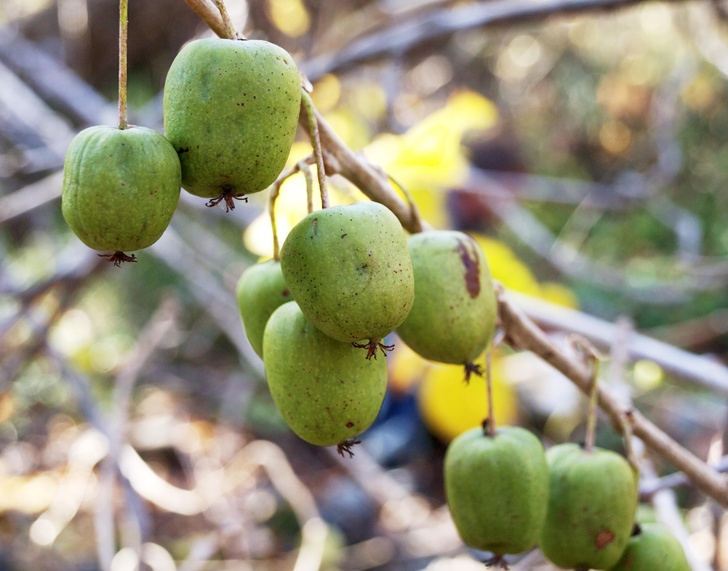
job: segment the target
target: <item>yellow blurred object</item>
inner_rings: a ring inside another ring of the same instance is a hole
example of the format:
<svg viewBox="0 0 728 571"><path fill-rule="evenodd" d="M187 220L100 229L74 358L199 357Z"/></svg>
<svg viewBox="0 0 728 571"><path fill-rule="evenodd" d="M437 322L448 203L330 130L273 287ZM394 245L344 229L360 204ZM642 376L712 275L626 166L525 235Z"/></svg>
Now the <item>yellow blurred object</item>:
<svg viewBox="0 0 728 571"><path fill-rule="evenodd" d="M660 385L663 380L664 374L662 368L656 363L652 361L643 359L636 362L633 369L633 377L635 385L642 391L646 392L655 388Z"/></svg>
<svg viewBox="0 0 728 571"><path fill-rule="evenodd" d="M493 278L501 283L505 288L549 301L556 304L571 308L579 308L579 303L577 297L569 288L557 282L547 282L539 283L531 271L515 254L506 244L480 234L472 233L472 237L480 244L487 256Z"/></svg>
<svg viewBox="0 0 728 571"><path fill-rule="evenodd" d="M461 145L464 134L471 130L482 130L492 127L498 119L497 109L491 101L472 91L458 91L449 98L445 106L426 117L401 136L386 134L379 136L364 149L367 158L393 176L409 189L419 207L422 217L436 228L443 228L449 225L444 191L463 182L468 172L468 164Z"/></svg>
<svg viewBox="0 0 728 571"><path fill-rule="evenodd" d="M395 350L388 356L389 372L389 388L396 393L407 393L414 389L420 381L432 363L422 358L410 348L402 340L398 339L395 343Z"/></svg>
<svg viewBox="0 0 728 571"><path fill-rule="evenodd" d="M469 383L464 382L464 367L456 365L430 364L423 376L417 397L421 418L431 433L446 443L468 429L481 425L488 415L487 410L487 398L485 378L472 374ZM518 412L516 391L505 381L501 358L496 352L493 357L492 380L495 420L498 425L507 425L516 422Z"/></svg>
<svg viewBox="0 0 728 571"><path fill-rule="evenodd" d="M280 31L291 37L298 37L306 33L310 26L310 17L304 5L301 0L269 0L270 12L271 18L273 22Z"/></svg>
<svg viewBox="0 0 728 571"><path fill-rule="evenodd" d="M46 510L56 495L60 474L56 472L42 472L42 473L17 476L10 476L0 477L0 513L15 511L27 514L35 514Z"/></svg>
<svg viewBox="0 0 728 571"><path fill-rule="evenodd" d="M489 238L480 234L470 234L480 244L486 254L493 277L509 289L530 295L539 296L540 290L538 282L533 274L527 266L519 260L510 248L502 242Z"/></svg>
<svg viewBox="0 0 728 571"><path fill-rule="evenodd" d="M579 302L575 293L563 284L556 282L542 282L540 285L540 297L545 300L555 304L574 309L579 308Z"/></svg>
<svg viewBox="0 0 728 571"><path fill-rule="evenodd" d="M341 84L337 76L333 74L325 74L317 81L311 94L312 101L317 109L322 113L330 110L339 102L341 95Z"/></svg>

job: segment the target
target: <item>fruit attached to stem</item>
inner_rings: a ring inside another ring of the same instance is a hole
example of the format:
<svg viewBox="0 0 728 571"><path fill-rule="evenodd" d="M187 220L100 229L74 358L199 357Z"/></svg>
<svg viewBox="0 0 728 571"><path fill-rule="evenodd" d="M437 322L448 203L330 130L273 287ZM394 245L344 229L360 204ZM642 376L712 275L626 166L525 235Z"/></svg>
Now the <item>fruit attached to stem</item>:
<svg viewBox="0 0 728 571"><path fill-rule="evenodd" d="M286 422L298 436L310 443L321 446L338 445L340 453L346 452L353 443L352 439L371 425L381 408L387 385L387 365L385 360L365 360L351 344L334 340L316 329L300 310L295 301L278 307L269 319L264 332L263 355L268 384L273 399Z"/></svg>
<svg viewBox="0 0 728 571"><path fill-rule="evenodd" d="M111 251L110 260L115 263L125 261L123 252L135 251L148 247L159 239L171 220L179 200L180 188L180 164L176 153L165 137L156 131L144 127L132 126L122 129L109 126L94 126L83 130L73 138L65 157L62 193L62 210L65 220L77 236L90 248L100 251Z"/></svg>
<svg viewBox="0 0 728 571"><path fill-rule="evenodd" d="M492 437L482 428L474 428L460 435L449 444L444 463L444 472L446 499L455 525L465 544L476 549L492 552L495 556L489 563L500 563L504 555L524 552L536 544L544 522L548 493L548 471L543 446L534 434L522 428L503 426Z"/></svg>
<svg viewBox="0 0 728 571"><path fill-rule="evenodd" d="M234 209L234 200L265 189L274 182L284 167L292 145L300 111L301 89L300 76L292 57L283 49L267 41L207 38L192 41L182 49L171 65L166 79L163 104L165 133L179 154L182 170L182 187L192 194L210 199L210 206L224 201L227 209Z"/></svg>

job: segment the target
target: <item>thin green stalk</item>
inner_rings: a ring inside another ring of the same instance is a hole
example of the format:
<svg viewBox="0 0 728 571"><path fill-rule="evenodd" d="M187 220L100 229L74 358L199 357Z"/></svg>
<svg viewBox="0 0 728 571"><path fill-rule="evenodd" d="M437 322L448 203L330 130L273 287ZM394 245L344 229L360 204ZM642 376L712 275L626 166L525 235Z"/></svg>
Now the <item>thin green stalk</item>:
<svg viewBox="0 0 728 571"><path fill-rule="evenodd" d="M118 79L119 97L118 101L119 129L123 130L128 127L127 118L127 68L128 52L127 48L128 40L128 0L120 0L119 7L119 62Z"/></svg>
<svg viewBox="0 0 728 571"><path fill-rule="evenodd" d="M307 213L310 214L313 212L313 183L311 171L309 166L307 162L304 160L298 163L297 165L304 177L306 186L307 202Z"/></svg>
<svg viewBox="0 0 728 571"><path fill-rule="evenodd" d="M418 206L412 195L405 185L404 185L390 173L386 173L388 179L400 189L404 196L410 208L410 218L414 227L422 227L421 217Z"/></svg>
<svg viewBox="0 0 728 571"><path fill-rule="evenodd" d="M496 422L494 414L494 408L492 382L492 346L488 348L486 355L486 386L488 413L487 424L488 436L495 436L497 432L496 426Z"/></svg>
<svg viewBox="0 0 728 571"><path fill-rule="evenodd" d="M269 211L271 224L273 245L273 258L276 262L280 260L279 245L279 241L277 229L275 210L276 201L280 193L280 190L282 183L285 179L279 179L274 184L271 191L269 206Z"/></svg>
<svg viewBox="0 0 728 571"><path fill-rule="evenodd" d="M324 164L317 120L316 119L313 103L308 93L302 87L302 100L304 108L306 112L309 126L309 133L312 143L314 156L317 169L317 173L321 196L322 208L327 208L329 204Z"/></svg>
<svg viewBox="0 0 728 571"><path fill-rule="evenodd" d="M236 32L230 18L223 0L215 0L215 3L219 11L225 27L229 39L236 40Z"/></svg>
<svg viewBox="0 0 728 571"><path fill-rule="evenodd" d="M596 435L597 415L598 385L599 373L601 361L596 355L591 354L590 359L592 363L592 370L593 372L592 383L590 391L588 408L587 413L587 422L585 440L585 452L590 453L594 450Z"/></svg>

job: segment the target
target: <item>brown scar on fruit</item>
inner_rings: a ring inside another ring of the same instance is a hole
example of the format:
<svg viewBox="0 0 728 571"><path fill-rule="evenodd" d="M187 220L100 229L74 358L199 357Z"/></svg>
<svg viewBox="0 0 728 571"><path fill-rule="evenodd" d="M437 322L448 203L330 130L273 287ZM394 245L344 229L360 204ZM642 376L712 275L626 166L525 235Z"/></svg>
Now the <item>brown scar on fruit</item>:
<svg viewBox="0 0 728 571"><path fill-rule="evenodd" d="M480 275L479 260L474 249L469 249L463 240L458 240L458 245L456 249L460 255L465 271L464 277L467 290L471 298L475 298L479 295L481 287L480 282Z"/></svg>
<svg viewBox="0 0 728 571"><path fill-rule="evenodd" d="M368 343L359 343L353 342L352 345L357 348L362 348L367 349L366 359L370 360L373 356L376 360L377 356L377 349L381 349L382 353L386 356L386 352L394 350L394 345L386 345L382 343L378 340L372 340L370 339Z"/></svg>
<svg viewBox="0 0 728 571"><path fill-rule="evenodd" d="M483 376L483 371L482 366L473 362L469 362L464 365L464 374L465 372L464 381L467 384L469 384L471 375L474 374L481 377Z"/></svg>
<svg viewBox="0 0 728 571"><path fill-rule="evenodd" d="M615 538L615 534L611 531L607 530L603 530L595 537L595 545L597 549L601 549L605 547L611 543Z"/></svg>
<svg viewBox="0 0 728 571"><path fill-rule="evenodd" d="M338 444L337 445L337 453L344 458L346 457L345 454L348 454L350 459L354 456L354 452L352 450L353 446L361 443L361 440L352 439L348 439Z"/></svg>
<svg viewBox="0 0 728 571"><path fill-rule="evenodd" d="M116 251L111 254L98 254L99 257L107 258L107 261L113 263L115 267L120 267L121 263L128 262L134 263L138 261L137 260L134 254L130 256L120 251Z"/></svg>
<svg viewBox="0 0 728 571"><path fill-rule="evenodd" d="M493 567L498 566L502 569L509 569L509 567L503 556L499 555L494 555L494 556L484 561L485 567Z"/></svg>
<svg viewBox="0 0 728 571"><path fill-rule="evenodd" d="M218 197L210 199L206 204L207 207L213 207L224 201L225 205L225 211L228 212L235 209L235 200L242 200L247 203L248 199L244 193L236 193L231 185L225 185L221 187L222 191Z"/></svg>

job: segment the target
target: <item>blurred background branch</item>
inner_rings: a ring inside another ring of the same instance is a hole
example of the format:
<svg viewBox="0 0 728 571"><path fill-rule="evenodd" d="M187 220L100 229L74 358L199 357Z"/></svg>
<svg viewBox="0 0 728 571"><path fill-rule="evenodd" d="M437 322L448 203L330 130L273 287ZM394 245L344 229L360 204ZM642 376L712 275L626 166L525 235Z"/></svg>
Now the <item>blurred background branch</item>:
<svg viewBox="0 0 728 571"><path fill-rule="evenodd" d="M449 227L470 231L486 247L494 275L509 291L502 303L505 331L514 343L494 357L498 404L503 421L530 426L548 443L581 437L581 397L556 369L583 388L584 372L562 344L564 333L580 333L611 352L615 371L604 387L602 405L614 423L633 407L632 426L652 452L641 486L648 517L663 509L648 502L661 489L671 488L669 513L681 516L699 568L725 569L725 448L727 235L722 142L728 134L725 8L722 2L549 1L525 2L372 1L230 0L227 5L238 30L283 44L312 81L334 201L344 202L369 197L389 205L409 231ZM468 405L483 398L464 391L458 372L416 360L400 342L390 358L390 392L381 414L351 462L297 440L287 432L268 395L261 362L247 343L234 300L235 283L243 269L269 253L265 192L229 216L184 192L171 228L132 268L113 269L69 234L58 209L63 155L72 135L89 124L115 123L116 2L108 0L9 1L0 6L0 486L0 565L12 568L74 569L135 567L197 569L239 565L287 569L467 569L474 562L455 534L442 498L441 461L447 441L471 418ZM183 42L217 28L211 2L160 0L130 7L130 119L162 130L161 92L167 67ZM284 233L305 210L303 181L293 176L282 188L278 224ZM425 223L414 216L387 174L404 183L418 202ZM513 568L551 569L536 553L511 561ZM617 434L606 422L599 435L601 445L622 449ZM311 153L302 129L290 165ZM629 314L635 331L620 337L614 321ZM543 368L524 347L556 366Z"/></svg>

